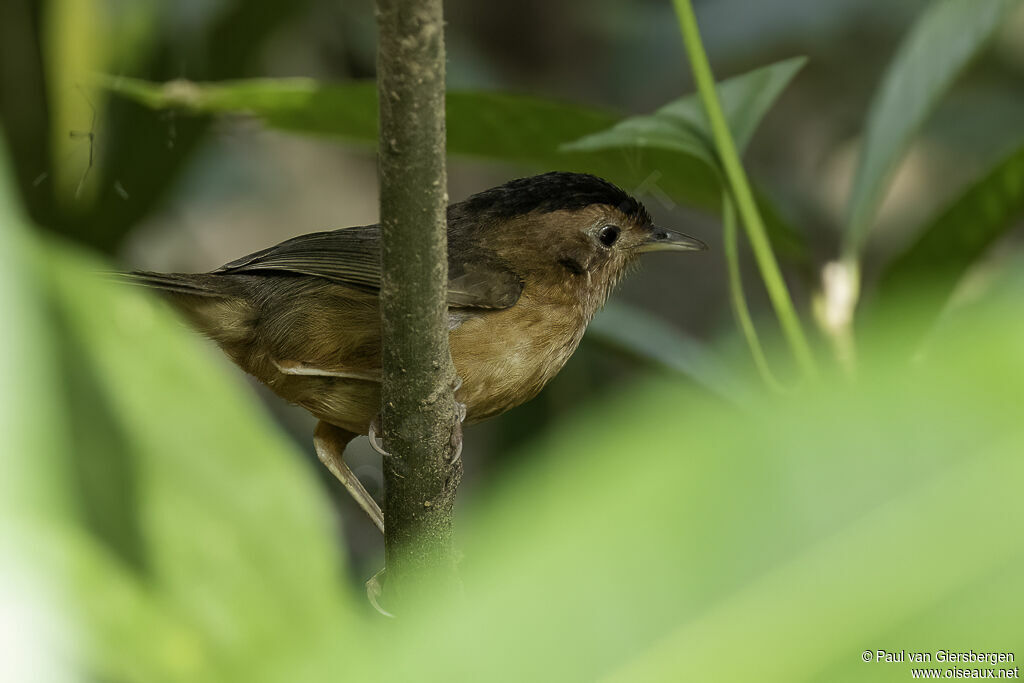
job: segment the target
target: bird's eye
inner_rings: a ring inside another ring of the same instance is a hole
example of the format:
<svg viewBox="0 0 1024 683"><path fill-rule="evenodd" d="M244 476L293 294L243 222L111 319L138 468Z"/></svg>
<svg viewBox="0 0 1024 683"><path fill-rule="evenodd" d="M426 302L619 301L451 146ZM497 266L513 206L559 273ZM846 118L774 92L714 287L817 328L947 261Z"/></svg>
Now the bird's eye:
<svg viewBox="0 0 1024 683"><path fill-rule="evenodd" d="M620 233L620 229L614 225L606 225L599 230L598 235L599 240L605 247L610 247L618 240Z"/></svg>

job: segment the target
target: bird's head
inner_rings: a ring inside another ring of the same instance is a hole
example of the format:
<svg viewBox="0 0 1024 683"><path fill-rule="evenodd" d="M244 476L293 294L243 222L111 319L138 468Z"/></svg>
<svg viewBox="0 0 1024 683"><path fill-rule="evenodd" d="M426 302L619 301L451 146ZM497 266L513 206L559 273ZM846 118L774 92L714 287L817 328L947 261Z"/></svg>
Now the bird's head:
<svg viewBox="0 0 1024 683"><path fill-rule="evenodd" d="M703 242L684 234L655 226L644 205L614 184L592 175L563 172L553 172L512 181L473 196L460 204L460 215L471 219L476 239L490 249L524 280L524 293L575 292L587 299L588 315L597 309L640 254L655 251L694 251L708 248Z"/></svg>

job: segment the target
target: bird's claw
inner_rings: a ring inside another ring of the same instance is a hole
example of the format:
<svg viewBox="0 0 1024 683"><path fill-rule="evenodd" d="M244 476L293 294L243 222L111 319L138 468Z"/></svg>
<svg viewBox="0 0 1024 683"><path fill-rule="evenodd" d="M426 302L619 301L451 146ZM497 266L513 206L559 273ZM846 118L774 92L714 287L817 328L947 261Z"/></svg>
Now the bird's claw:
<svg viewBox="0 0 1024 683"><path fill-rule="evenodd" d="M452 454L450 458L450 463L453 465L457 464L461 458L463 447L461 421L459 421L454 424L452 433L451 442Z"/></svg>
<svg viewBox="0 0 1024 683"><path fill-rule="evenodd" d="M386 617L395 618L395 615L382 607L380 603L380 599L383 593L383 585L382 581L385 576L386 568L381 570L365 582L367 597L369 602L377 612Z"/></svg>
<svg viewBox="0 0 1024 683"><path fill-rule="evenodd" d="M382 440L377 435L377 419L375 418L369 425L367 437L370 445L374 450L385 458L389 458L390 454L384 449Z"/></svg>
<svg viewBox="0 0 1024 683"><path fill-rule="evenodd" d="M465 420L467 416L467 405L454 397L454 394L461 388L463 381L461 377L456 376L452 386L454 404L455 408L455 421L453 426L450 445L452 450L450 458L451 465L455 465L460 461L463 447L462 428L462 424Z"/></svg>

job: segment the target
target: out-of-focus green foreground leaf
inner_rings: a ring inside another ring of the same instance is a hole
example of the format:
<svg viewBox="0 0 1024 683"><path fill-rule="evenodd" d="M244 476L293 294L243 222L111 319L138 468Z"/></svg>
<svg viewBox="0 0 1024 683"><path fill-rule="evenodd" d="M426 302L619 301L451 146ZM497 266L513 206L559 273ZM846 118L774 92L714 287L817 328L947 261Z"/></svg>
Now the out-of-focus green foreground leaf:
<svg viewBox="0 0 1024 683"><path fill-rule="evenodd" d="M1024 641L1023 539L1024 429L1024 323L1018 314L1021 282L1006 282L998 299L949 321L926 355L910 365L889 344L903 329L873 330L862 346L861 375L855 383L835 377L787 396L750 396L739 408L671 381L636 386L581 407L576 418L532 444L532 466L508 473L499 486L463 502L460 530L466 598L456 605L429 604L394 621L367 615L359 599L342 590L325 501L307 472L212 357L156 304L94 277L95 262L31 237L3 194L3 302L19 315L5 337L21 355L4 361L14 380L0 385L5 421L17 438L4 442L4 468L31 485L13 497L9 477L0 484L0 568L15 565L34 575L44 602L61 613L71 644L53 652L88 676L120 681L385 680L614 680L905 681L911 665L862 662L865 649L1013 651ZM62 378L70 358L84 366L68 405ZM73 424L77 410L105 421L104 435ZM109 470L82 469L82 458L108 464ZM135 524L117 524L117 509Z"/></svg>
<svg viewBox="0 0 1024 683"><path fill-rule="evenodd" d="M607 405L591 406L561 432L535 445L547 465L536 471L524 471L479 508L466 543L468 606L415 644L419 654L459 642L458 673L487 669L492 680L759 680L764 681L907 680L909 665L862 662L863 650L962 648L1014 651L1024 634L1016 615L1024 605L1023 541L1024 429L1018 409L1024 399L1024 325L999 305L952 328L926 361L910 369L894 354L872 351L858 384L831 383L785 399L768 397L743 412L725 409L668 383L639 387ZM419 678L439 681L451 660ZM1022 289L1018 285L1004 303L1014 307ZM885 348L884 337L871 348Z"/></svg>
<svg viewBox="0 0 1024 683"><path fill-rule="evenodd" d="M110 680L168 681L305 680L310 660L316 671L345 650L331 647L331 640L345 636L352 607L339 579L340 566L329 507L312 471L273 428L223 364L159 303L104 279L100 262L29 234L6 193L6 178L0 178L4 267L5 363L11 370L0 388L6 429L0 457L4 465L0 564L13 575L28 575L48 602L60 605L70 653L55 647L50 653L58 661L75 654L82 669Z"/></svg>

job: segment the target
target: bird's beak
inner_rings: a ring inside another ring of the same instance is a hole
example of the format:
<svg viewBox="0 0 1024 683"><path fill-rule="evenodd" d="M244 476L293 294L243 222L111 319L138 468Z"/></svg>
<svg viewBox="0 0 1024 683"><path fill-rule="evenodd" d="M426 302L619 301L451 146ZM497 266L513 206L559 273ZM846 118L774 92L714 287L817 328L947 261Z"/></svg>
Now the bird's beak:
<svg viewBox="0 0 1024 683"><path fill-rule="evenodd" d="M651 232L647 240L638 248L638 252L669 251L691 251L708 250L707 244L690 236L656 226L651 226Z"/></svg>

